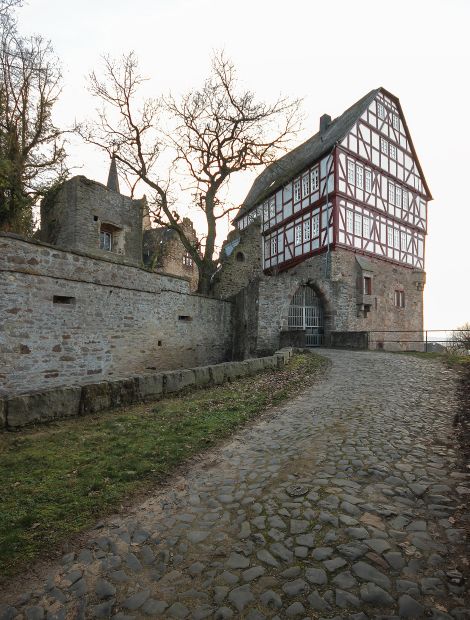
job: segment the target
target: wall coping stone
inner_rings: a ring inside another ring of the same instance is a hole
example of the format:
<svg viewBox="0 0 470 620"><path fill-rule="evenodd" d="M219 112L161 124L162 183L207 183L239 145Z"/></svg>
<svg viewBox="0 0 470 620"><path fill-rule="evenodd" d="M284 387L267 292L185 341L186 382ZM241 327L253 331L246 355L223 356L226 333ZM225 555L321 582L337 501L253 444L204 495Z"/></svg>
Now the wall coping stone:
<svg viewBox="0 0 470 620"><path fill-rule="evenodd" d="M0 399L0 427L9 430L16 430L33 423L44 423L53 420L91 413L150 400L155 400L167 394L173 394L193 386L201 387L220 384L224 382L255 374L260 371L285 366L293 353L293 348L285 348L270 356L245 360L163 372L142 374L122 379L56 388Z"/></svg>

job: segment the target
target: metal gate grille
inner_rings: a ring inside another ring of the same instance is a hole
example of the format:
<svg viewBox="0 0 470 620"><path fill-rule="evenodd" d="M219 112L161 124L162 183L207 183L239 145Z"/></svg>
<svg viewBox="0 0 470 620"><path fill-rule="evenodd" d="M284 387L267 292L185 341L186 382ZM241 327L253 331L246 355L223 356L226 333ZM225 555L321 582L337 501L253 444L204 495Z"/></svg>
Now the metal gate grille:
<svg viewBox="0 0 470 620"><path fill-rule="evenodd" d="M298 329L305 330L306 334L306 346L310 347L321 346L323 343L323 312L321 302L312 288L308 286L302 286L296 292L293 297L289 308L288 325L290 329Z"/></svg>

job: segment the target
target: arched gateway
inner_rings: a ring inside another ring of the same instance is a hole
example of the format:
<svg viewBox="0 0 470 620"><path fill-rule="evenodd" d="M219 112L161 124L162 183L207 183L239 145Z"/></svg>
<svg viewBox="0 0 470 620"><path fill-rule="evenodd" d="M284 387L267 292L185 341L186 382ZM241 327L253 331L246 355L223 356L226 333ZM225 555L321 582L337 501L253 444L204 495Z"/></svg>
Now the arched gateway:
<svg viewBox="0 0 470 620"><path fill-rule="evenodd" d="M301 286L296 292L293 297L289 308L288 323L289 329L294 329L305 330L306 334L306 341L305 343L307 347L314 347L323 345L324 333L324 318L323 307L320 299L313 288L309 286Z"/></svg>

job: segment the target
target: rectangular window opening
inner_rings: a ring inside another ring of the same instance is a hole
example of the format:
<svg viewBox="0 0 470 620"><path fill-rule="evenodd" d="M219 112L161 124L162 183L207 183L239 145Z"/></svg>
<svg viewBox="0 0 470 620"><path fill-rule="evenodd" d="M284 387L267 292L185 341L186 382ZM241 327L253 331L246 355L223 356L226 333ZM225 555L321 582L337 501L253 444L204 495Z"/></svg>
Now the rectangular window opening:
<svg viewBox="0 0 470 620"><path fill-rule="evenodd" d="M192 321L192 317L188 315L179 315L178 318L178 320L184 322L188 322Z"/></svg>
<svg viewBox="0 0 470 620"><path fill-rule="evenodd" d="M53 298L53 303L56 304L68 305L72 305L76 303L76 297L58 295L54 295Z"/></svg>
<svg viewBox="0 0 470 620"><path fill-rule="evenodd" d="M371 277L365 276L363 278L363 294L366 295L371 295L372 293L372 281Z"/></svg>

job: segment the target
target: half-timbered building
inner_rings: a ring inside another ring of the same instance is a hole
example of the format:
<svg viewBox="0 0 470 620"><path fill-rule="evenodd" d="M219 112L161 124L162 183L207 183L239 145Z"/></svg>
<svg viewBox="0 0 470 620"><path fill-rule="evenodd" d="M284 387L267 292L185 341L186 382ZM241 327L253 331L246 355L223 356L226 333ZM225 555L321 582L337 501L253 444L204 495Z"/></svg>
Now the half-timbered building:
<svg viewBox="0 0 470 620"><path fill-rule="evenodd" d="M245 316L244 327L251 335L243 353L261 352L279 345L279 341L298 340L302 331L311 346L331 342L333 335L375 332L374 346L387 347L388 338L379 331L422 330L425 245L427 222L427 204L432 199L398 98L381 87L372 91L333 121L328 115L321 116L318 133L265 169L254 182L234 221L237 232L231 235L222 252L221 269L215 279L216 292L222 296L230 296L246 288L243 295L244 304L250 295L256 297L256 316Z"/></svg>

